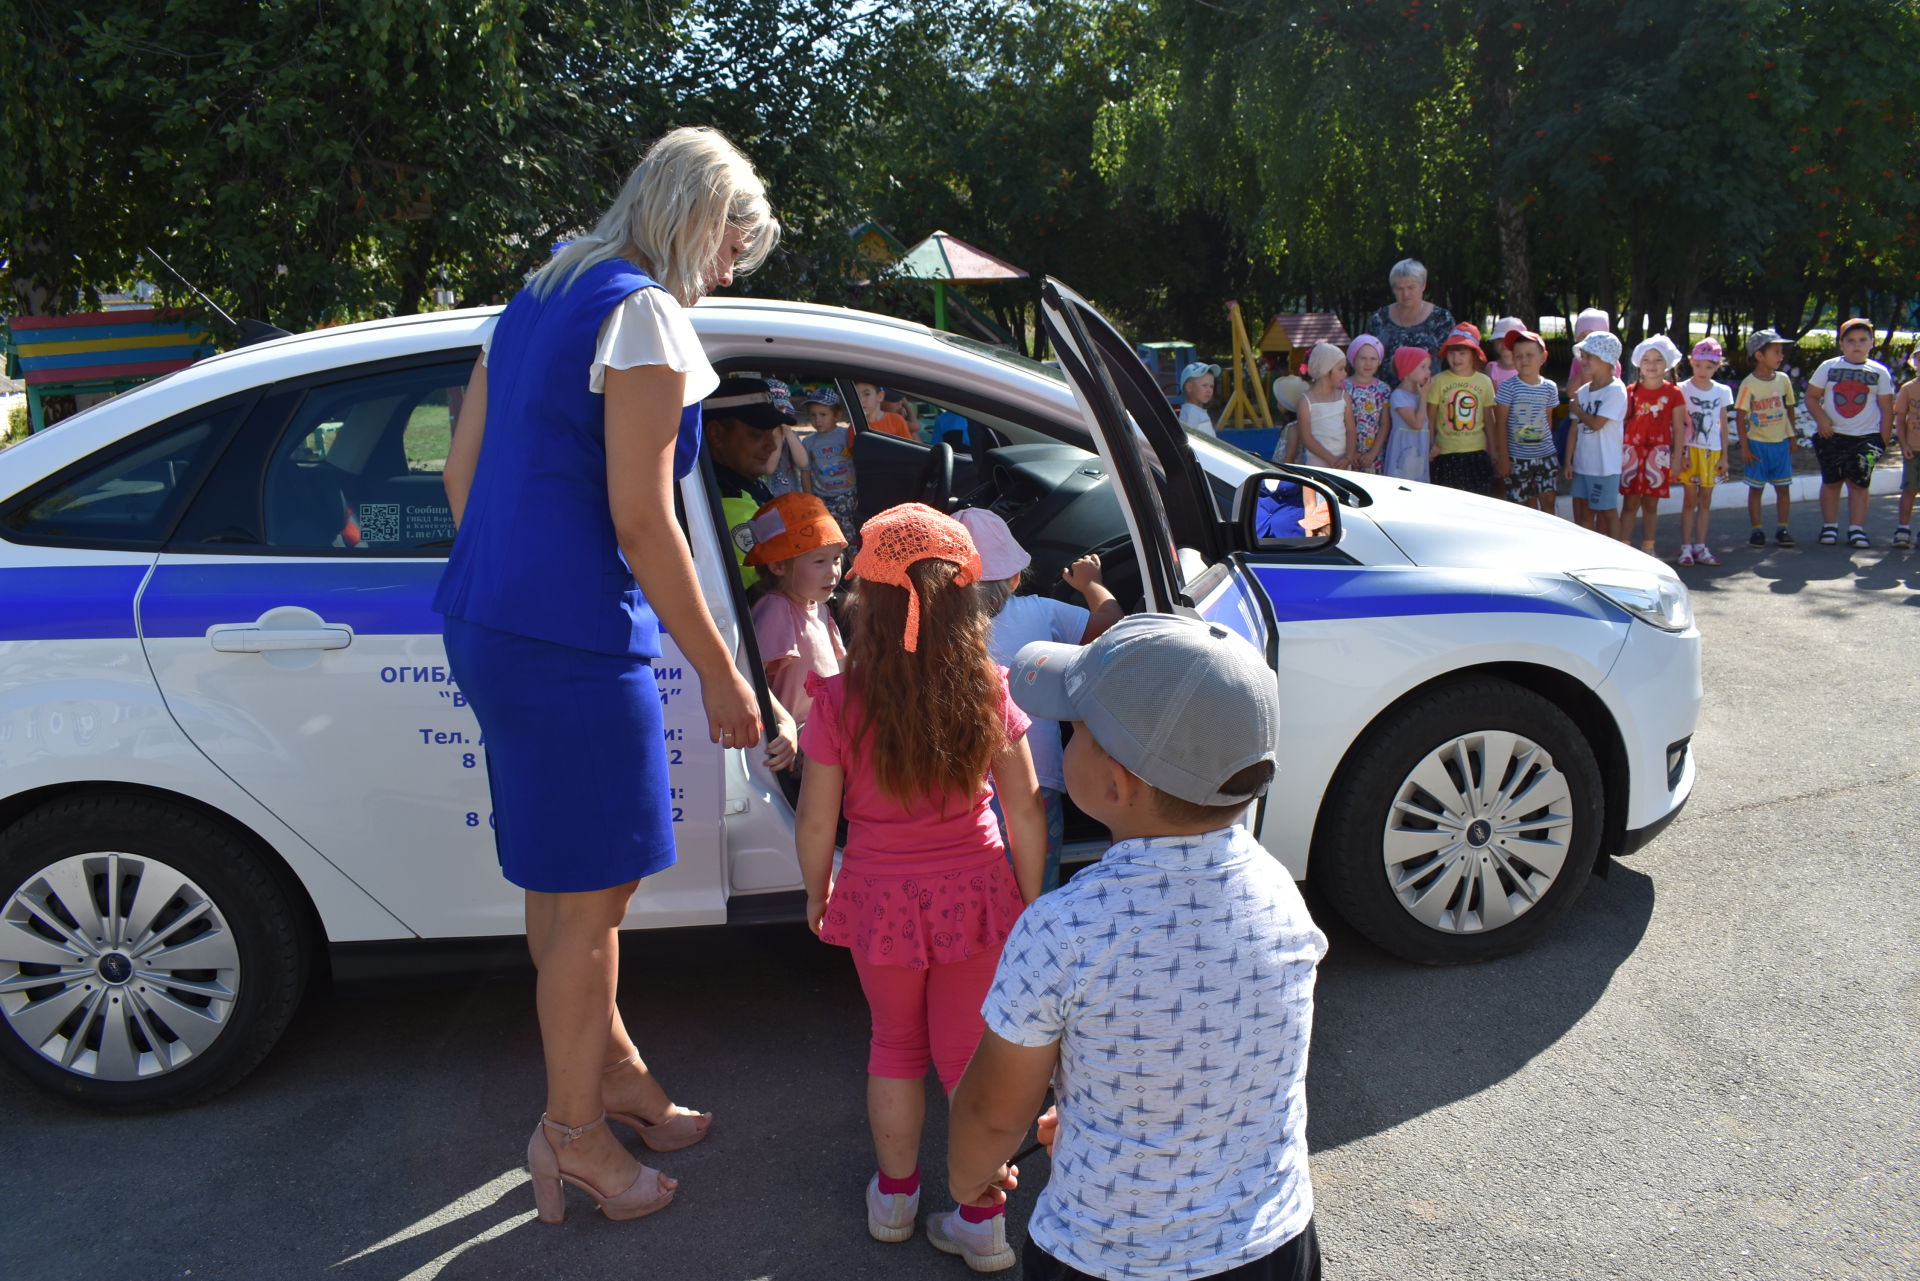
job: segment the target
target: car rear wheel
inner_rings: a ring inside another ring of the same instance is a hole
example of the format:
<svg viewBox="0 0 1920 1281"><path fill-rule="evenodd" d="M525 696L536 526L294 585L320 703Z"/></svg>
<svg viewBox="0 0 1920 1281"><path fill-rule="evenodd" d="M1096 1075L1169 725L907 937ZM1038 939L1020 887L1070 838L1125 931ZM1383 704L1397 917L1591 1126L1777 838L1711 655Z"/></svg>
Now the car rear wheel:
<svg viewBox="0 0 1920 1281"><path fill-rule="evenodd" d="M1601 775L1591 748L1571 718L1543 696L1508 681L1481 680L1435 690L1401 707L1367 732L1337 776L1311 858L1312 876L1347 922L1385 950L1421 964L1467 963L1510 954L1538 940L1581 894L1596 861L1603 812Z"/></svg>
<svg viewBox="0 0 1920 1281"><path fill-rule="evenodd" d="M199 1103L230 1088L254 1069L283 1033L303 991L310 957L307 930L279 879L256 851L201 815L142 796L116 795L66 799L36 810L0 835L0 1056L40 1087L81 1104L105 1111L137 1111Z"/></svg>

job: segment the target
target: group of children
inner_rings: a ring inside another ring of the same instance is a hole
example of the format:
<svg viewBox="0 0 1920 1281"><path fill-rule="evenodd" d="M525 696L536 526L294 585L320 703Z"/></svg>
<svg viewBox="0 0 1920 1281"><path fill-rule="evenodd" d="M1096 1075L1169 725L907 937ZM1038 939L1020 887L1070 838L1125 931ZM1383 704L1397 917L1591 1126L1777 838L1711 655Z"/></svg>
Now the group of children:
<svg viewBox="0 0 1920 1281"><path fill-rule="evenodd" d="M787 491L756 513L748 559L767 586L752 613L769 682L799 724L797 843L811 929L849 952L871 1012L867 1106L877 1162L864 1197L871 1237L905 1242L919 1226L925 1071L933 1065L951 1101L948 1183L955 1205L923 1221L929 1243L981 1272L1013 1267L1004 1202L1019 1180L1013 1151L1035 1125L1055 1160L1035 1209L1022 1262L1030 1278L1134 1275L1145 1264L1191 1276L1319 1277L1304 1136L1304 1086L1315 968L1326 947L1289 877L1236 822L1274 777L1279 692L1259 652L1225 628L1159 614L1123 618L1090 556L1063 571L1085 608L1018 591L1032 560L997 514L969 508L953 518L918 503L888 508L860 527L841 635L832 606L849 540L818 497ZM1235 990L1235 1035L1211 1054L1206 1107L1193 1107L1191 1045L1206 1004L1189 1000L1192 973ZM1101 862L1056 891L1063 792L1115 842Z"/></svg>
<svg viewBox="0 0 1920 1281"><path fill-rule="evenodd" d="M807 493L821 499L851 543L857 527L857 482L853 460L852 429L845 418L841 395L830 386L804 390L796 400L785 383L768 379L767 386L774 403L789 421L781 430L777 467L764 481L773 494ZM862 381L854 385L867 429L907 439L920 438L899 409L905 407L878 384Z"/></svg>
<svg viewBox="0 0 1920 1281"><path fill-rule="evenodd" d="M1574 521L1657 554L1658 505L1679 485L1682 495L1680 565L1718 565L1707 535L1714 488L1728 479L1731 451L1738 442L1755 547L1767 545L1761 502L1767 486L1775 488L1777 523L1772 542L1788 547L1795 388L1783 371L1788 342L1771 328L1754 332L1746 346L1754 369L1735 390L1715 378L1726 362L1720 342L1707 337L1685 355L1663 334L1645 340L1631 354L1632 382L1624 381L1620 344L1603 313L1588 311L1576 319L1573 364L1564 390L1545 374L1546 340L1509 316L1491 331L1498 358L1490 361L1477 325L1458 323L1433 354L1411 345L1393 353L1391 387L1380 375L1384 350L1379 338L1363 333L1343 350L1328 341L1315 344L1306 363L1307 383L1287 408L1296 414L1274 457L1457 487L1554 512L1562 480L1571 484ZM1864 524L1873 466L1897 437L1905 464L1894 548L1913 547L1912 514L1920 489L1920 378L1895 391L1890 370L1870 357L1874 327L1859 317L1839 327L1840 354L1818 366L1805 395L1816 429L1811 444L1821 468L1822 545L1842 541L1837 509L1842 488L1848 490L1848 546L1870 547ZM1182 421L1205 416L1205 381L1187 383ZM1569 418L1562 440L1553 419L1564 398Z"/></svg>

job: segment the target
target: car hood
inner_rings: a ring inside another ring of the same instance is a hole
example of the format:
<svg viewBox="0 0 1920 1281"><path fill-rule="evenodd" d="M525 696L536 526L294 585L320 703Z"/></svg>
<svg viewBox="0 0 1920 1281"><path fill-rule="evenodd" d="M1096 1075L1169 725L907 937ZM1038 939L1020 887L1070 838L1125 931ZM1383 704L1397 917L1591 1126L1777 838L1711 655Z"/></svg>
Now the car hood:
<svg viewBox="0 0 1920 1281"><path fill-rule="evenodd" d="M1620 568L1658 572L1677 578L1670 566L1621 542L1575 526L1570 521L1509 502L1474 495L1434 485L1352 473L1340 473L1372 496L1372 503L1360 509L1418 566L1493 569L1559 573L1594 568Z"/></svg>

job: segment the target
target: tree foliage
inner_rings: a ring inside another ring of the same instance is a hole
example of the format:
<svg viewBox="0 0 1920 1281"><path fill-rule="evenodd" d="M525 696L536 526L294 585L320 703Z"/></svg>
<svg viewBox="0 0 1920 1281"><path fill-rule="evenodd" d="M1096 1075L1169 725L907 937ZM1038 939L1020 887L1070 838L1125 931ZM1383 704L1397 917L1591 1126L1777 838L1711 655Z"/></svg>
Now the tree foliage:
<svg viewBox="0 0 1920 1281"><path fill-rule="evenodd" d="M1916 151L1911 95L1901 93L1920 54L1920 5L1898 0L1868 10L1832 0L1398 0L1254 0L1219 7L1155 0L1148 5L1163 55L1146 90L1105 113L1101 162L1113 177L1166 204L1218 206L1310 293L1356 318L1383 293L1385 267L1410 252L1433 268L1435 293L1461 315L1499 309L1534 316L1546 301L1594 300L1628 317L1684 315L1701 285L1795 331L1809 284L1863 302L1868 280L1889 294L1913 294Z"/></svg>
<svg viewBox="0 0 1920 1281"><path fill-rule="evenodd" d="M1142 335L1225 343L1223 302L1238 296L1250 310L1336 309L1353 325L1383 299L1386 267L1411 253L1433 270L1432 295L1460 315L1553 311L1598 302L1633 327L1683 325L1699 304L1797 330L1823 307L1904 319L1920 282L1920 149L1909 82L1920 57L1920 0L1803 0L948 0L582 0L556 7L525 0L79 0L14 0L19 19L0 30L0 154L17 180L0 190L0 234L18 307L65 310L138 275L169 283L139 256L150 245L231 309L295 326L417 309L439 288L472 302L504 297L560 236L591 222L648 140L675 123L716 124L760 166L788 234L782 252L742 290L928 314L928 290L878 278L847 232L872 217L910 243L941 227L1028 270L1036 280L967 290L1021 345L1030 341L1040 274L1072 280Z"/></svg>

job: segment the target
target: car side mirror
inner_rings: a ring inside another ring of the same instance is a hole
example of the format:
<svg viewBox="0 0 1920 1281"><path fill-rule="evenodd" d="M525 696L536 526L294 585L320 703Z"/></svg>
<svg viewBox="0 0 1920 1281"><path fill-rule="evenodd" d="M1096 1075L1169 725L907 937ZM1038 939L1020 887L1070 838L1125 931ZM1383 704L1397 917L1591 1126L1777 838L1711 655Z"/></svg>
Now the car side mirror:
<svg viewBox="0 0 1920 1281"><path fill-rule="evenodd" d="M1319 551L1339 544L1341 528L1339 496L1330 488L1306 474L1289 470L1258 472L1244 480L1236 492L1232 519L1238 545L1246 550L1265 553L1303 553Z"/></svg>

